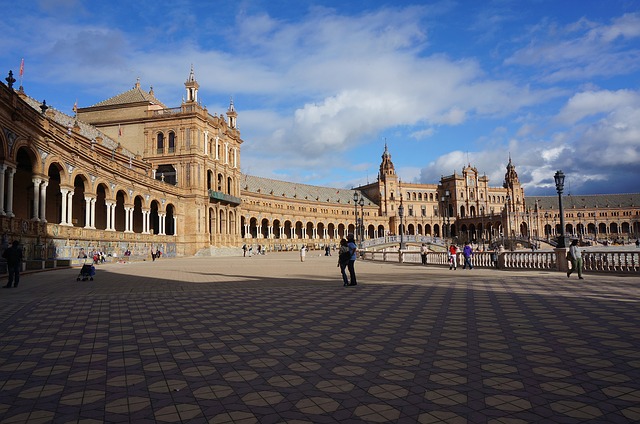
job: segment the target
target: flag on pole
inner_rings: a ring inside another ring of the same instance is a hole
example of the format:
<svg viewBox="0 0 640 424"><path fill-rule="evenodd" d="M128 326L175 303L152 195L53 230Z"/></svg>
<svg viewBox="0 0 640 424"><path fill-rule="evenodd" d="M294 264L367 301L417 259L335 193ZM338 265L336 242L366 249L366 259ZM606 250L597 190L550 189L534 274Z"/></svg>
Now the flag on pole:
<svg viewBox="0 0 640 424"><path fill-rule="evenodd" d="M118 137L122 136L123 134L123 132L120 124L119 123L118 130Z"/></svg>
<svg viewBox="0 0 640 424"><path fill-rule="evenodd" d="M23 77L24 71L24 58L22 58L19 72L19 76L22 77Z"/></svg>
<svg viewBox="0 0 640 424"><path fill-rule="evenodd" d="M77 98L75 102L72 111L73 109L73 112L77 114Z"/></svg>

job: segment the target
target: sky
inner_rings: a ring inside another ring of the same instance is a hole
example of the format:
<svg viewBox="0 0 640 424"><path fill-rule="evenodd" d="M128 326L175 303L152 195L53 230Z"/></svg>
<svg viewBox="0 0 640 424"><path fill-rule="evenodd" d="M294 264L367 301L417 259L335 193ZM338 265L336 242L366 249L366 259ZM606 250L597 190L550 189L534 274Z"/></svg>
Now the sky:
<svg viewBox="0 0 640 424"><path fill-rule="evenodd" d="M11 68L17 79L22 58L25 70L18 82L28 95L71 115L73 106L87 107L131 89L138 80L168 107L178 107L185 96L185 82L192 66L199 85L199 100L212 113L225 113L232 98L242 139L241 171L252 175L314 185L349 188L375 181L386 145L401 181L433 184L471 164L495 186L501 186L510 157L527 195L557 195L552 177L558 169L566 174L565 194L640 193L640 2L635 0L469 0L415 1L211 0L133 1L29 0L21 2L0 0L3 18L0 22L0 60L5 76Z"/></svg>

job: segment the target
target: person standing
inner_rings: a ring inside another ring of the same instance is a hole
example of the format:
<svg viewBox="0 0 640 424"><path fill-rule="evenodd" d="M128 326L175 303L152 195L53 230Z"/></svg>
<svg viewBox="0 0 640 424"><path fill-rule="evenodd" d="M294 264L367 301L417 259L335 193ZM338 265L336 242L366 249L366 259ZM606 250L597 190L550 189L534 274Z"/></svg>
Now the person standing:
<svg viewBox="0 0 640 424"><path fill-rule="evenodd" d="M355 269L355 262L357 258L357 246L356 246L353 234L349 234L347 238L348 245L350 256L349 261L347 265L349 271L350 277L350 282L349 286L356 286L357 284Z"/></svg>
<svg viewBox="0 0 640 424"><path fill-rule="evenodd" d="M306 253L306 247L307 246L303 245L300 250L300 258L301 262L303 262L305 261Z"/></svg>
<svg viewBox="0 0 640 424"><path fill-rule="evenodd" d="M7 261L8 277L8 283L3 287L7 288L11 288L13 283L14 289L18 286L20 279L20 272L21 264L23 257L21 248L19 248L19 244L18 240L13 240L12 245L5 250L2 256Z"/></svg>
<svg viewBox="0 0 640 424"><path fill-rule="evenodd" d="M473 254L473 249L469 243L470 242L466 242L464 247L463 250L464 262L463 269L467 268L468 265L469 269L473 269L473 267L471 261Z"/></svg>
<svg viewBox="0 0 640 424"><path fill-rule="evenodd" d="M343 287L349 286L349 281L346 274L346 269L348 265L351 258L351 254L349 249L347 240L343 238L340 242L340 246L338 256L338 266L340 269L343 280Z"/></svg>
<svg viewBox="0 0 640 424"><path fill-rule="evenodd" d="M567 278L575 271L577 271L579 279L583 279L582 274L583 263L582 254L578 247L578 240L574 239L571 243L567 257L571 264L571 270L567 270Z"/></svg>
<svg viewBox="0 0 640 424"><path fill-rule="evenodd" d="M491 259L493 267L495 267L497 270L499 265L498 264L499 250L498 246L495 246L493 249L492 253L491 251Z"/></svg>
<svg viewBox="0 0 640 424"><path fill-rule="evenodd" d="M422 243L420 251L421 252L422 264L423 265L427 265L427 254L428 250L426 244L424 243Z"/></svg>
<svg viewBox="0 0 640 424"><path fill-rule="evenodd" d="M449 248L449 256L450 270L454 269L455 271L457 268L457 247L453 244L451 244Z"/></svg>

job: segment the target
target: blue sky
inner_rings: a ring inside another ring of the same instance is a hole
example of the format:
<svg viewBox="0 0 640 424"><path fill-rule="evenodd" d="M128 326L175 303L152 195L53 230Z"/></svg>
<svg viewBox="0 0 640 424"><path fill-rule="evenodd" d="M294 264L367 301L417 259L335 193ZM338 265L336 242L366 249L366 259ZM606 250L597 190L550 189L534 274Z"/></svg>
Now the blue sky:
<svg viewBox="0 0 640 424"><path fill-rule="evenodd" d="M0 0L4 15L0 25L0 63L17 77L22 57L26 61L22 83L27 94L71 115L76 98L80 107L89 106L132 88L137 79L169 107L180 106L191 64L200 85L199 100L213 113L224 113L233 97L242 136L242 172L260 176L323 186L348 187L375 181L386 141L400 179L409 182L435 183L470 163L490 178L492 186L501 186L510 154L527 195L554 195L553 175L559 168L567 175L566 192L577 194L640 192L640 1L626 0L377 1L373 0L327 1L296 0L244 1L147 0L125 1L36 0L23 2Z"/></svg>

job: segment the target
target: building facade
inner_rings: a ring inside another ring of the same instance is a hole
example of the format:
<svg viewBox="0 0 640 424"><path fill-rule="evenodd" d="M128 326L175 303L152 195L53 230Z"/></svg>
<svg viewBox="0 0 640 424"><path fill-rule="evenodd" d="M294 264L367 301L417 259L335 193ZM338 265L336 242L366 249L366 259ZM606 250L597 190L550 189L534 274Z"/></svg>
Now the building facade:
<svg viewBox="0 0 640 424"><path fill-rule="evenodd" d="M552 239L560 232L556 197L526 198L510 158L502 185L494 186L470 164L432 184L405 183L396 174L389 150L385 145L376 182L348 190L285 182L240 173L242 139L238 127L238 115L232 100L226 112L212 115L198 100L199 85L192 69L184 84L186 96L179 107L168 107L155 97L153 90L144 91L137 81L132 89L68 115L28 96L22 87L15 89L11 73L0 86L0 230L3 246L19 238L29 259L74 258L79 250L98 250L117 256L128 250L135 256L148 257L153 247L170 256L209 254L215 249L237 249L244 244L259 244L269 249L297 249L303 244L320 247L334 244L351 232L364 240L399 234L453 237L460 241L494 242L503 238ZM640 234L640 194L619 194L602 196L564 196L566 234L592 239L628 241Z"/></svg>

